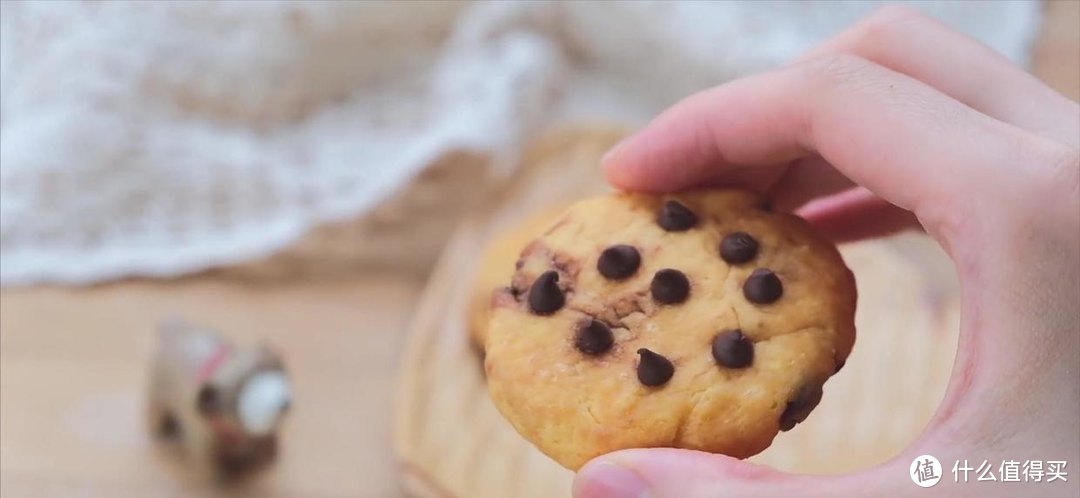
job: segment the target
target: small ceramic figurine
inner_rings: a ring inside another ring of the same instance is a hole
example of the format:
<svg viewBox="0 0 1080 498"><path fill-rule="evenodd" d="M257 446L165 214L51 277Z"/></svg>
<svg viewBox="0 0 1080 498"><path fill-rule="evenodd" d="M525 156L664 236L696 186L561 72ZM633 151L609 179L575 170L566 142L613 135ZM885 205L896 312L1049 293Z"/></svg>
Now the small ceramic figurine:
<svg viewBox="0 0 1080 498"><path fill-rule="evenodd" d="M177 320L170 320L160 326L159 347L152 366L148 409L150 428L159 434L176 438L188 453L222 474L230 474L257 469L273 461L276 454L277 434L281 421L291 402L291 387L280 357L268 348L238 349L214 331Z"/></svg>

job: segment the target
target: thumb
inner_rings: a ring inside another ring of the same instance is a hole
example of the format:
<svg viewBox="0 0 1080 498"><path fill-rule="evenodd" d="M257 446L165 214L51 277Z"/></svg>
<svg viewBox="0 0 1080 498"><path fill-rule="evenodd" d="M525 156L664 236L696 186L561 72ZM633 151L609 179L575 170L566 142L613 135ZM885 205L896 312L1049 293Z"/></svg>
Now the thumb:
<svg viewBox="0 0 1080 498"><path fill-rule="evenodd" d="M721 455L685 450L660 448L625 450L598 457L581 469L575 479L573 488L574 498L681 498L777 496L902 496L920 488L914 486L907 476L907 468L902 459L896 459L876 468L853 474L826 476L789 474L764 466Z"/></svg>

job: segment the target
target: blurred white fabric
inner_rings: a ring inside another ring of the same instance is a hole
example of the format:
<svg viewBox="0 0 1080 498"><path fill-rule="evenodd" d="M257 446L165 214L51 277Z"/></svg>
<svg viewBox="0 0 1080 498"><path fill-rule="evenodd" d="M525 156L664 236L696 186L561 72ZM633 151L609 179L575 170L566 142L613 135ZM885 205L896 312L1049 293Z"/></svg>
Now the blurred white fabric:
<svg viewBox="0 0 1080 498"><path fill-rule="evenodd" d="M684 2L650 3L477 3L267 2L1 3L0 17L0 284L87 283L132 275L171 276L262 256L283 248L319 224L361 216L402 188L425 167L449 152L466 151L494 158L493 176L504 175L519 144L540 126L567 119L605 119L637 124L684 95L746 73L783 63L881 5L861 2ZM1031 1L918 3L917 7L984 41L1015 61L1024 63L1038 27L1041 6Z"/></svg>

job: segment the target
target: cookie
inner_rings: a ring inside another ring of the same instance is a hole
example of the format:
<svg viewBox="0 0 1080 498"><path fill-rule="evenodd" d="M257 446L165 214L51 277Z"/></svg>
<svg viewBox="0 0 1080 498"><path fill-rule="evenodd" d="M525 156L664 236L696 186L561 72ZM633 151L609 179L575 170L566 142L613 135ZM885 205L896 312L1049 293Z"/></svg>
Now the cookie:
<svg viewBox="0 0 1080 498"><path fill-rule="evenodd" d="M473 282L468 305L467 317L470 336L475 346L483 350L487 328L489 323L492 297L495 292L507 286L516 269L515 265L523 248L532 240L543 233L562 212L566 210L567 205L557 205L535 213L513 229L500 234L491 241L481 254L480 269Z"/></svg>
<svg viewBox="0 0 1080 498"><path fill-rule="evenodd" d="M508 287L496 293L487 332L485 365L491 397L499 410L525 438L568 469L576 470L593 457L619 449L645 447L677 447L747 458L769 447L776 435L805 420L821 399L824 382L844 363L854 343L855 281L832 243L815 234L805 222L791 214L768 212L761 197L747 192L714 190L662 195L617 193L580 202L567 209L542 236L526 245Z"/></svg>

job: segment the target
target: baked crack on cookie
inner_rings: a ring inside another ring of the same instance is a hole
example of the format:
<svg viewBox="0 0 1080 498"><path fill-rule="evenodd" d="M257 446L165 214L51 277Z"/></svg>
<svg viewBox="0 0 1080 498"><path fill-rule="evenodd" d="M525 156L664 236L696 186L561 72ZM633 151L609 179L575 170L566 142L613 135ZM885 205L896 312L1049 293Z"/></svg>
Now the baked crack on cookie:
<svg viewBox="0 0 1080 498"><path fill-rule="evenodd" d="M804 221L790 214L769 212L760 196L741 191L698 191L663 196L621 193L583 201L571 207L522 252L509 285L494 294L485 365L492 400L520 433L563 466L576 470L591 458L618 449L642 447L677 447L748 457L768 448L776 434L804 421L820 401L824 383L845 362L854 342L855 287L853 278L832 243L816 235Z"/></svg>

